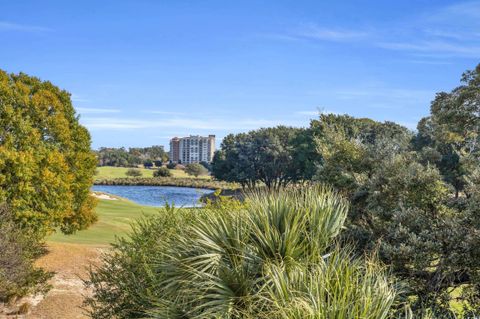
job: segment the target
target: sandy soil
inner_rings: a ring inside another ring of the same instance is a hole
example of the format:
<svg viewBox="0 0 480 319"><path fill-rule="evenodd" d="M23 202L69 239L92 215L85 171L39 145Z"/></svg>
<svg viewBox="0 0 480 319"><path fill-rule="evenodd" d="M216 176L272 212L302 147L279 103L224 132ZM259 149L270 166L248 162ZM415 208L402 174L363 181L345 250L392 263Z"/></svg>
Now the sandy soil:
<svg viewBox="0 0 480 319"><path fill-rule="evenodd" d="M118 199L107 194L101 193L97 193L93 192L90 194L94 197L99 198L97 199L112 200L118 200Z"/></svg>
<svg viewBox="0 0 480 319"><path fill-rule="evenodd" d="M84 296L88 294L83 285L82 278L86 278L89 264L98 264L101 252L109 248L106 247L99 247L84 245L57 243L49 243L48 246L50 253L38 260L38 265L45 269L56 273L50 283L53 288L44 296L39 296L31 297L27 300L32 306L31 311L26 316L11 317L14 318L45 319L73 319L88 318L85 313L81 308Z"/></svg>

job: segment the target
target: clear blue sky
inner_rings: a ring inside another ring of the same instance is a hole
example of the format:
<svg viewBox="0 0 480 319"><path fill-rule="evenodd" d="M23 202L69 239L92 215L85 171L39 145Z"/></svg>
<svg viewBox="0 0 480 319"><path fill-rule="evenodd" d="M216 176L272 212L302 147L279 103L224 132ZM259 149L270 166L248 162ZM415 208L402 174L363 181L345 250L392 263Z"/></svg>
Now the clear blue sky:
<svg viewBox="0 0 480 319"><path fill-rule="evenodd" d="M419 118L428 114L430 102L437 91L448 90L458 85L461 73L480 62L480 1L326 1L278 0L262 1L188 0L44 1L0 0L0 68L10 72L24 72L48 80L72 93L72 98L83 123L91 130L94 149L103 146L146 146L154 144L167 145L169 137L193 134L216 134L220 139L228 133L281 124L306 127L319 110L382 120L392 120L414 129Z"/></svg>

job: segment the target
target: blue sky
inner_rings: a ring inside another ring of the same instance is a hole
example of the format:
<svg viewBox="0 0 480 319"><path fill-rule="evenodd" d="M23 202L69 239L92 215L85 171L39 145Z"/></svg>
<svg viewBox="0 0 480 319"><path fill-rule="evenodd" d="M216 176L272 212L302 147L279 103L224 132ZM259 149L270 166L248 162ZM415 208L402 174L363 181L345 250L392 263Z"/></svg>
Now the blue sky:
<svg viewBox="0 0 480 319"><path fill-rule="evenodd" d="M75 1L19 1L0 0L0 69L16 73L21 71L50 81L72 93L72 99L83 123L91 130L94 149L103 146L129 146L168 145L169 137L193 134L216 134L219 142L227 133L246 131L260 127L277 125L308 126L311 118L317 117L318 110L399 122L413 129L420 118L428 114L430 102L438 91L449 90L458 85L461 73L480 62L480 1L304 1L300 0L240 1L187 0Z"/></svg>

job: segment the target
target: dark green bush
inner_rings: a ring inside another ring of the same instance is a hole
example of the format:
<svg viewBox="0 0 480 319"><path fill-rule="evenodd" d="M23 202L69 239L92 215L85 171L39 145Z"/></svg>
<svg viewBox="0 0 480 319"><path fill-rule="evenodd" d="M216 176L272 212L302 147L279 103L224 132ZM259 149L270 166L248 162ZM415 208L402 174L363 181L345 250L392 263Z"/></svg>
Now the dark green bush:
<svg viewBox="0 0 480 319"><path fill-rule="evenodd" d="M208 170L202 165L198 163L193 163L186 165L185 172L189 175L191 175L197 177L201 175L206 175L208 174Z"/></svg>
<svg viewBox="0 0 480 319"><path fill-rule="evenodd" d="M168 168L164 167L160 167L160 168L154 171L153 176L156 177L171 177L172 175L171 171Z"/></svg>
<svg viewBox="0 0 480 319"><path fill-rule="evenodd" d="M138 169L133 168L129 169L128 169L126 173L125 174L125 175L133 177L138 177L142 176L142 172Z"/></svg>

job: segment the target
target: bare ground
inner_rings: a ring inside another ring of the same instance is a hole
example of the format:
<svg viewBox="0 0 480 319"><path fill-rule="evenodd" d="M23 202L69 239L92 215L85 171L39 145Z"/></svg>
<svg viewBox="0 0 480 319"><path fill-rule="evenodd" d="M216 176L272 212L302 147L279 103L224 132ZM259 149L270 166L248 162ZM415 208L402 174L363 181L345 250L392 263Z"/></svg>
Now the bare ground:
<svg viewBox="0 0 480 319"><path fill-rule="evenodd" d="M81 307L85 296L90 293L85 288L82 281L88 274L88 266L91 264L98 264L101 252L109 248L102 246L95 246L74 244L56 243L48 243L49 253L43 257L38 261L38 265L46 270L55 272L55 276L51 280L52 289L44 296L33 296L22 300L22 303L26 302L31 305L30 311L25 315L8 316L4 318L51 319L72 319L89 318Z"/></svg>

